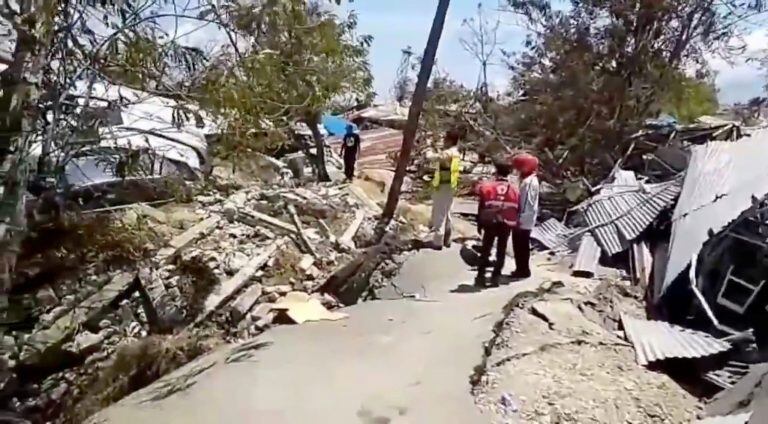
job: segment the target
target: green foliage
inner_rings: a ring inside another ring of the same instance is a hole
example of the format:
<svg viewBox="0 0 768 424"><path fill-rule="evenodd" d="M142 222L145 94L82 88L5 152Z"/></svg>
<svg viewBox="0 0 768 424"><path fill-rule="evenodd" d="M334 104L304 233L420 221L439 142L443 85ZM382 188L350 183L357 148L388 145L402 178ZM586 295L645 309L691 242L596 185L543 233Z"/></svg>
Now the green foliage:
<svg viewBox="0 0 768 424"><path fill-rule="evenodd" d="M714 114L718 111L719 105L717 98L717 90L712 82L699 80L690 77L680 76L669 86L669 90L661 103L661 111L669 114L675 117L680 123L692 123L699 117L703 115L710 115Z"/></svg>
<svg viewBox="0 0 768 424"><path fill-rule="evenodd" d="M512 89L527 95L506 111L513 121L511 133L542 154L548 174L558 177L574 174L601 179L627 147L627 136L639 130L645 119L659 114L662 98L680 87L679 76L683 69L706 70L705 53L725 46L738 32L738 23L747 15L761 11L764 5L727 0L727 7L694 0L649 2L637 0L597 1L572 1L570 8L564 11L554 10L550 1L534 0L507 0L511 9L523 17L525 25L535 30L526 43L526 49L522 54L508 57L514 74Z"/></svg>
<svg viewBox="0 0 768 424"><path fill-rule="evenodd" d="M358 102L369 101L372 97L372 78L367 58L372 38L356 34L357 19L354 14L342 19L324 10L317 4L299 0L270 0L257 7L238 6L231 11L235 25L249 44L247 51L241 55L229 54L209 69L200 90L201 98L224 117L226 132L221 144L223 154L238 155L252 151L268 151L281 141L274 133L286 129L294 120L304 120L310 123L342 96L350 96Z"/></svg>

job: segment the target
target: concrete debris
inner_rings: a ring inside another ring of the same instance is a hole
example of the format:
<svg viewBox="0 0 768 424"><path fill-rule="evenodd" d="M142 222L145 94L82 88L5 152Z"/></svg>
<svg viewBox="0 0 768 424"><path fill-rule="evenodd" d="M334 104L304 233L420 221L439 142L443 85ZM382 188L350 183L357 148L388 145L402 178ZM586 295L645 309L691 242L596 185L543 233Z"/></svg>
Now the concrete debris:
<svg viewBox="0 0 768 424"><path fill-rule="evenodd" d="M125 271L106 278L100 268L89 269L86 277L71 283L44 285L32 292L30 308L38 313L38 323L33 332L21 331L0 338L0 396L7 391L16 396L12 383L16 368L51 370L63 368L77 370L51 374L46 379L43 397L21 397L17 402L20 409L28 401L47 410L60 410L69 398L78 399L76 380L98 374L102 365L114 355L118 347L144 337L182 332L216 331L229 341L254 337L275 323L343 319L346 315L330 311L341 305L331 294L314 293L332 271L350 259L355 237L373 226L374 201L360 199L342 187L327 185L296 187L282 182L277 185L264 184L238 188L228 196L214 191L196 197L192 207L174 203L158 208L136 203L120 212L146 216L167 238L154 257L126 267ZM338 242L337 233L346 246ZM72 368L72 360L79 364Z"/></svg>

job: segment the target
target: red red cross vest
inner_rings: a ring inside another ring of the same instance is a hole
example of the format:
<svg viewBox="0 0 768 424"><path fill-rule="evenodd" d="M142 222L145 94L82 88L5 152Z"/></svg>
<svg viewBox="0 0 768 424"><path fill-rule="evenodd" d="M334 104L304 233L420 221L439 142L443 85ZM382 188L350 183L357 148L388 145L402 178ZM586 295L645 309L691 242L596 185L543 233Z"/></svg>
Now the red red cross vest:
<svg viewBox="0 0 768 424"><path fill-rule="evenodd" d="M518 217L518 206L519 192L516 186L506 181L498 180L480 182L476 189L482 206L479 212L478 221L483 225L492 223L489 221L502 222L511 227L516 226Z"/></svg>

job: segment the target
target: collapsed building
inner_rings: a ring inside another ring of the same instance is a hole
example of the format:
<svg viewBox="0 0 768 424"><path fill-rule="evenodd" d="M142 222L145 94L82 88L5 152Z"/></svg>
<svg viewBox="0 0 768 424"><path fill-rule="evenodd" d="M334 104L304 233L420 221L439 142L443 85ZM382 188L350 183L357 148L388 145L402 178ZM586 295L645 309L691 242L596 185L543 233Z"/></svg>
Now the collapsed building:
<svg viewBox="0 0 768 424"><path fill-rule="evenodd" d="M695 370L701 383L710 383L713 391L723 390L712 404L723 404L722 398L729 399L732 408L707 408L708 420L727 414L729 422L749 423L766 422L754 399L762 396L756 388L744 389L740 382L748 378L758 381L767 374L760 364L768 363L768 287L765 283L768 267L768 175L763 165L768 158L768 129L743 129L732 123L708 118L695 125L682 127L666 123L637 134L622 162L616 166L604 183L593 189L592 197L568 211L562 221L553 218L541 223L532 231L532 238L549 251L562 254L573 252L572 269L574 275L591 277L599 274L605 265L626 269L635 283L644 289L649 320L621 316L627 340L634 345L639 364L653 366L678 358L691 362L685 366ZM733 390L740 390L742 400L734 401Z"/></svg>

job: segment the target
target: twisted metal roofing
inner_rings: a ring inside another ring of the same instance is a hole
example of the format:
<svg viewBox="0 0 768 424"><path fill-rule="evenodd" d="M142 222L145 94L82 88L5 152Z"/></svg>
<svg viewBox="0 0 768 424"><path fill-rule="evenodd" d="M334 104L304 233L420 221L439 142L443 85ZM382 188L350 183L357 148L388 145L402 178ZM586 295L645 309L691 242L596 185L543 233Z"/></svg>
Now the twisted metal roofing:
<svg viewBox="0 0 768 424"><path fill-rule="evenodd" d="M768 131L757 131L750 137L741 139L737 142L711 142L707 144L693 147L690 161L681 193L673 215L673 225L667 266L662 287L662 294L669 285L689 264L693 255L697 255L708 238L710 229L716 234L752 205L752 197L761 197L768 194Z"/></svg>
<svg viewBox="0 0 768 424"><path fill-rule="evenodd" d="M573 271L574 275L582 275L588 277L595 276L601 252L600 248L591 234L587 233L582 238L573 267Z"/></svg>
<svg viewBox="0 0 768 424"><path fill-rule="evenodd" d="M649 321L635 318L622 314L622 322L627 339L632 343L635 350L637 362L642 366L656 361L673 358L694 358L705 357L729 350L731 346L730 343L717 339L706 333L688 329L660 321Z"/></svg>
<svg viewBox="0 0 768 424"><path fill-rule="evenodd" d="M565 247L568 235L573 231L567 227L558 220L554 218L550 218L550 219L535 226L531 232L531 238L532 238L540 242L549 249L552 249L558 247Z"/></svg>
<svg viewBox="0 0 768 424"><path fill-rule="evenodd" d="M585 209L585 218L592 229L592 233L603 250L610 255L616 254L628 248L631 241L638 237L658 216L662 211L673 203L681 191L681 179L676 179L665 183L632 186L616 189L615 183L612 190L603 189L600 194L589 201Z"/></svg>

